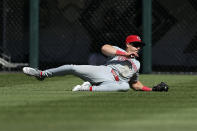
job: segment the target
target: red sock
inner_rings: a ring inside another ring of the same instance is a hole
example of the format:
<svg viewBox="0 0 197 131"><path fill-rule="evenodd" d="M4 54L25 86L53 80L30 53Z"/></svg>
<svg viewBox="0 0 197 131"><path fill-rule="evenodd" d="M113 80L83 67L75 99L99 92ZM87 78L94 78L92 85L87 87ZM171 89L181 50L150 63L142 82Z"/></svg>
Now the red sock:
<svg viewBox="0 0 197 131"><path fill-rule="evenodd" d="M90 86L90 91L92 91L92 86Z"/></svg>
<svg viewBox="0 0 197 131"><path fill-rule="evenodd" d="M144 87L140 90L145 91L153 91L151 90L153 89L146 86L142 86Z"/></svg>

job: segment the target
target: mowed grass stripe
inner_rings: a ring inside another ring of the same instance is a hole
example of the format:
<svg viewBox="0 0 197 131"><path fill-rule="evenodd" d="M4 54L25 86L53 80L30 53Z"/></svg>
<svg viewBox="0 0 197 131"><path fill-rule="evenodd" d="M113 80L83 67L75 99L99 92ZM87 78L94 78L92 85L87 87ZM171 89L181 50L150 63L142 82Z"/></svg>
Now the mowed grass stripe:
<svg viewBox="0 0 197 131"><path fill-rule="evenodd" d="M177 75L144 75L140 76L140 80L147 85L150 86L161 81L166 81L171 87L170 92L166 93L146 92L136 92L132 91L126 92L70 92L73 86L82 82L80 79L72 76L60 77L52 78L42 82L37 81L33 78L24 76L23 74L3 74L0 79L4 81L0 88L0 125L2 130L41 130L85 130L83 131L94 130L96 131L101 130L145 130L169 130L169 129L176 130L194 130L197 119L196 112L196 97L197 89L195 88L197 76ZM7 85L5 81L9 81Z"/></svg>

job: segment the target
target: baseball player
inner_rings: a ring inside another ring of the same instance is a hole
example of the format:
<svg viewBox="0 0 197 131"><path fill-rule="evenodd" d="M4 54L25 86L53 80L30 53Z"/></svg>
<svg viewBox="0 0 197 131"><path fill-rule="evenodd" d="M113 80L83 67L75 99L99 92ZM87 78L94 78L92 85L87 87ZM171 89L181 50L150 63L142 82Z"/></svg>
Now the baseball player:
<svg viewBox="0 0 197 131"><path fill-rule="evenodd" d="M139 36L135 35L130 35L126 38L125 45L126 43L126 48L125 50L118 47L107 44L103 45L101 48L101 52L105 55L109 57L109 59L105 65L98 66L88 65L65 65L55 68L49 69L42 71L29 67L25 67L23 68L23 72L28 75L33 76L40 80L43 80L44 78L71 74L75 75L79 77L85 81L82 85L78 85L74 87L72 91L128 91L131 87L135 90L146 91L168 91L168 85L163 82L157 85L152 88L145 86L140 82L138 76L139 76L140 62L134 58L139 57L138 54L140 50L144 45L141 40Z"/></svg>

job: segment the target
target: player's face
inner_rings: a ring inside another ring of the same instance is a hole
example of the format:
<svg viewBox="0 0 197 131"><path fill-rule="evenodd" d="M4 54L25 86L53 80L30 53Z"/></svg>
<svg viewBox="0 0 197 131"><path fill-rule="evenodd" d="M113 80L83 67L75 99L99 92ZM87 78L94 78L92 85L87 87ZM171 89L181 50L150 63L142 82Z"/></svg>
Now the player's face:
<svg viewBox="0 0 197 131"><path fill-rule="evenodd" d="M142 48L140 43L129 43L131 44L127 44L127 50L133 52L139 53L140 49Z"/></svg>

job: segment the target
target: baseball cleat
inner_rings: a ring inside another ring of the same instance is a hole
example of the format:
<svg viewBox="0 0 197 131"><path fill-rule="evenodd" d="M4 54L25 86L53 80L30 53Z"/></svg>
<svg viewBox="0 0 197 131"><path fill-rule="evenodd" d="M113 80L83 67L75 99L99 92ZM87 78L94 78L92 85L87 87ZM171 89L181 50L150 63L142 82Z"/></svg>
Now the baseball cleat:
<svg viewBox="0 0 197 131"><path fill-rule="evenodd" d="M41 76L41 71L40 70L29 67L24 67L23 69L23 73L27 75L36 77L38 80L44 80L44 78L45 77Z"/></svg>
<svg viewBox="0 0 197 131"><path fill-rule="evenodd" d="M81 85L79 85L75 86L72 90L73 91L80 91L81 89Z"/></svg>
<svg viewBox="0 0 197 131"><path fill-rule="evenodd" d="M84 82L81 86L84 88L89 88L91 85L91 83L87 81L88 82Z"/></svg>
<svg viewBox="0 0 197 131"><path fill-rule="evenodd" d="M89 82L85 82L81 85L78 85L73 88L72 91L89 91L90 89L91 83Z"/></svg>

